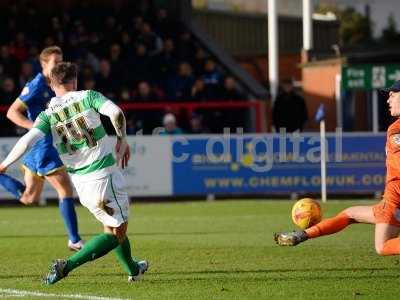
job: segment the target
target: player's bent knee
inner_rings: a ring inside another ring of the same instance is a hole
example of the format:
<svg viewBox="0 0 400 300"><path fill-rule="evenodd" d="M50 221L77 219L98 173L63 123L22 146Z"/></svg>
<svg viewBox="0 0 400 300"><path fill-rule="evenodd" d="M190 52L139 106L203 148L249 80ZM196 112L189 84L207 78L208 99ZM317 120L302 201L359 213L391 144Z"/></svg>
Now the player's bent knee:
<svg viewBox="0 0 400 300"><path fill-rule="evenodd" d="M378 246L376 243L375 248L375 250L378 255L383 256L385 255L383 249L384 248L383 245L379 244Z"/></svg>
<svg viewBox="0 0 400 300"><path fill-rule="evenodd" d="M350 219L354 219L355 218L355 214L354 209L350 207L351 208L348 208L342 211L341 213L343 213L347 215Z"/></svg>
<svg viewBox="0 0 400 300"><path fill-rule="evenodd" d="M361 215L358 207L351 207L342 211L340 214L344 214L349 218L351 223L366 222L365 217L361 212Z"/></svg>
<svg viewBox="0 0 400 300"><path fill-rule="evenodd" d="M125 240L126 239L127 223L123 223L118 227L110 227L106 226L104 231L107 233L113 234L118 240L121 245Z"/></svg>
<svg viewBox="0 0 400 300"><path fill-rule="evenodd" d="M121 246L124 242L126 238L126 235L124 234L122 235L118 235L116 236L118 240L119 244L121 244Z"/></svg>
<svg viewBox="0 0 400 300"><path fill-rule="evenodd" d="M115 231L112 232L112 233L118 240L119 244L121 244L125 241L126 235L126 234L120 231L115 230Z"/></svg>
<svg viewBox="0 0 400 300"><path fill-rule="evenodd" d="M385 242L383 241L375 241L375 250L377 254L381 256L385 256L388 255L386 251L385 250Z"/></svg>
<svg viewBox="0 0 400 300"><path fill-rule="evenodd" d="M120 244L121 244L125 241L126 235L126 228L125 224L120 225L118 228L115 228L115 234Z"/></svg>

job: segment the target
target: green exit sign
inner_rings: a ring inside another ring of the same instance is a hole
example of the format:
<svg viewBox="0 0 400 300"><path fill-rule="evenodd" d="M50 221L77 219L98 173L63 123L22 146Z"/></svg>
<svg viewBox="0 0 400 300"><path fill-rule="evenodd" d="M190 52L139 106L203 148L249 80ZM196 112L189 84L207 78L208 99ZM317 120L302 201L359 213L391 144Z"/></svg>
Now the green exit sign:
<svg viewBox="0 0 400 300"><path fill-rule="evenodd" d="M390 86L396 81L400 80L400 64L385 64L381 65L363 64L355 64L353 65L349 65L342 67L342 87L347 90L361 89L363 90L374 89L378 89L385 88Z"/></svg>

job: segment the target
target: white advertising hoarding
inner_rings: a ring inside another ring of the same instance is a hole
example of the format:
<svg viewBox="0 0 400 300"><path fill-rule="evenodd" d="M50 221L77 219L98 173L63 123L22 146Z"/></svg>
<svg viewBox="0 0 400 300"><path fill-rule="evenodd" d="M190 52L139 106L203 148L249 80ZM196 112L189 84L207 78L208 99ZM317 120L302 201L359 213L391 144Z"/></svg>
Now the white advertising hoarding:
<svg viewBox="0 0 400 300"><path fill-rule="evenodd" d="M129 137L128 141L131 148L131 159L128 166L124 171L127 184L128 194L131 196L167 196L172 195L172 151L171 142L169 138L165 136L137 136L133 137Z"/></svg>
<svg viewBox="0 0 400 300"><path fill-rule="evenodd" d="M169 137L153 136L133 136L128 138L128 142L131 148L131 159L127 168L123 172L125 176L128 194L132 197L149 196L156 196L160 195L167 196L172 195L172 174L171 165L172 149ZM8 154L19 138L0 138L0 160L2 161ZM23 181L23 175L20 168L21 160L14 164L8 169L7 174L19 180ZM57 198L57 194L53 188L46 182L41 198ZM0 187L0 199L13 199L12 195ZM115 143L115 139L110 137L110 143Z"/></svg>

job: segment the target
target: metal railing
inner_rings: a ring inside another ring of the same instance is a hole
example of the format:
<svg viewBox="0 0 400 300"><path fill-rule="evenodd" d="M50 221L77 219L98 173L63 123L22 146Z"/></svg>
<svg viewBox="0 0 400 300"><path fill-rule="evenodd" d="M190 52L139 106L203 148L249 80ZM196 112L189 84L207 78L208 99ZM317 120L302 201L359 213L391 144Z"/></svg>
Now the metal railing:
<svg viewBox="0 0 400 300"><path fill-rule="evenodd" d="M132 103L119 103L119 105L125 112L144 111L153 111L157 110L174 111L178 111L185 110L188 116L192 115L197 109L210 109L208 110L217 109L221 110L240 109L249 109L253 110L251 119L252 123L252 128L258 133L265 131L265 127L264 123L265 119L264 101L258 100L248 100L244 101L219 101L197 102L158 102L138 103L140 102ZM8 105L0 105L0 113L6 113L9 107Z"/></svg>

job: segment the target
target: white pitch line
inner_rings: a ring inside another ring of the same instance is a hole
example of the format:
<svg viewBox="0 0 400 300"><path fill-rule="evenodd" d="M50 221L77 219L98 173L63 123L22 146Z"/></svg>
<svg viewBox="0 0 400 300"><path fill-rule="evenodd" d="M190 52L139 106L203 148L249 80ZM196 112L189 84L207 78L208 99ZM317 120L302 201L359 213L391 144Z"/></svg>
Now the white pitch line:
<svg viewBox="0 0 400 300"><path fill-rule="evenodd" d="M0 289L0 293L5 293L9 296L14 295L12 296L21 297L29 296L38 297L54 297L72 299L96 300L128 300L130 299L124 298L115 298L96 296L91 295L71 294L58 294L30 291L11 289ZM1 294L0 297L2 296Z"/></svg>

